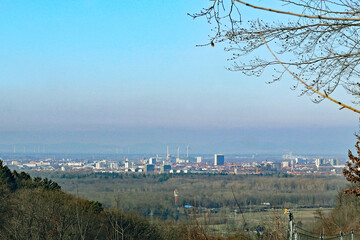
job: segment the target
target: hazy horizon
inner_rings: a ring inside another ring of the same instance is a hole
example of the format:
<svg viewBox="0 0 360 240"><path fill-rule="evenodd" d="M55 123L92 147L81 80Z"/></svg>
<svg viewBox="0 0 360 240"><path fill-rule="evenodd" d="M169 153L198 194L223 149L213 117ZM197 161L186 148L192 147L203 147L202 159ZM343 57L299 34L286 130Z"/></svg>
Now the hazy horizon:
<svg viewBox="0 0 360 240"><path fill-rule="evenodd" d="M36 144L54 146L54 151L75 151L69 143L79 147L90 144L131 148L135 152L157 152L167 145L190 145L195 152L280 152L284 151L346 154L356 141L353 133L358 130L358 116L347 110L339 111L336 105L326 101L315 105L308 96L298 97L300 90L291 91L294 81L286 79L273 84L265 84L272 80L271 73L265 72L260 78L248 77L239 72L231 72L224 69L230 65L226 60L229 56L220 44L213 47L196 47L196 45L208 42L210 27L204 20L193 21L186 13L198 12L203 7L203 2L185 1L120 1L116 2L92 1L64 1L58 2L31 2L27 1L5 2L0 4L0 29L1 37L0 61L0 152L11 151L11 145ZM339 89L333 96L349 104L352 100L344 90ZM253 14L250 8L243 17Z"/></svg>
<svg viewBox="0 0 360 240"><path fill-rule="evenodd" d="M182 153L186 152L186 146L190 145L190 153L194 153L211 154L215 153L236 154L250 154L254 153L265 154L280 154L291 152L302 154L335 154L346 156L348 148L353 150L355 138L353 128L305 128L301 129L295 128L273 129L222 129L210 130L176 129L157 128L149 129L124 129L121 131L66 132L62 131L54 132L39 132L35 133L14 132L2 133L2 137L0 140L0 153L17 151L19 153L26 152L30 153L35 152L46 152L93 153L127 153L128 151L132 154L142 153L157 154L165 154L168 145L172 154L176 153L179 146ZM329 138L329 136L336 136L336 138Z"/></svg>

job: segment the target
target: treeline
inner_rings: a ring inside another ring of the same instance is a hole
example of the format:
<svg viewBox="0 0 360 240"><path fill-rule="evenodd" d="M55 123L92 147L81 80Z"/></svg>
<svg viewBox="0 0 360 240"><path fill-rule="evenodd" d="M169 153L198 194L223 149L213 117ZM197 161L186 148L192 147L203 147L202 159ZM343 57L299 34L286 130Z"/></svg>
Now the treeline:
<svg viewBox="0 0 360 240"><path fill-rule="evenodd" d="M345 233L349 233L353 231L358 234L360 234L360 225L359 227L360 217L359 213L360 211L360 204L359 197L353 195L345 194L344 192L340 192L336 198L337 202L333 210L329 214L325 214L320 210L317 211L316 216L317 221L315 227L311 230L318 235L324 232L329 236L335 236L341 232ZM352 186L355 188L358 186Z"/></svg>
<svg viewBox="0 0 360 240"><path fill-rule="evenodd" d="M120 207L126 211L136 211L145 216L152 216L164 219L178 219L173 192L175 188L179 190L179 201L177 206L191 205L197 207L210 208L228 208L233 209L237 208L234 199L234 195L244 210L264 209L256 207L270 203L270 208L283 207L335 207L337 193L347 185L343 177L325 176L327 177L305 176L278 175L264 176L248 175L186 174L147 174L143 173L137 174L100 173L78 172L74 173L52 172L46 173L36 172L59 182L67 192L79 195L88 199L95 199L102 202L107 206L115 206L115 197L119 197Z"/></svg>

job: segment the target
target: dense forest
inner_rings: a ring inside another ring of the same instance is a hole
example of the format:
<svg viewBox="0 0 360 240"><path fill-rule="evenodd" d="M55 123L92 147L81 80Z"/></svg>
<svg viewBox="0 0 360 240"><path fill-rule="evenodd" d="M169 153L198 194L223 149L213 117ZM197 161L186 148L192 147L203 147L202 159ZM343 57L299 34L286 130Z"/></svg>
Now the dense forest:
<svg viewBox="0 0 360 240"><path fill-rule="evenodd" d="M237 209L234 196L245 211L255 211L264 209L265 204L270 204L270 208L305 208L334 207L336 203L336 196L347 184L343 177L327 176L295 176L280 174L265 176L250 175L198 174L130 174L106 173L76 172L71 173L57 172L34 172L30 174L50 178L59 183L68 192L89 199L93 199L101 202L108 207L115 206L115 198L119 198L120 208L126 211L135 211L144 216L156 216L165 219L177 219L173 190L178 189L179 193L179 206L188 205L210 209L216 208L223 209Z"/></svg>

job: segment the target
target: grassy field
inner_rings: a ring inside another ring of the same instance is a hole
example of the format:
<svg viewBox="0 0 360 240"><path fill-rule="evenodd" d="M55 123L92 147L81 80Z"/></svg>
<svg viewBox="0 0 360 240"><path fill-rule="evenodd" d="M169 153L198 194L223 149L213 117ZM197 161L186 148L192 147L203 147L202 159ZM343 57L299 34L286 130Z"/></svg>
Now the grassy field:
<svg viewBox="0 0 360 240"><path fill-rule="evenodd" d="M231 233L234 233L240 230L246 229L251 232L261 231L264 228L276 231L277 230L285 232L288 227L289 215L284 213L284 209L269 209L268 211L260 212L248 212L241 214L233 212L226 215L221 214L213 214L209 213L203 214L195 214L196 220L201 226L207 229L207 232L219 235L227 236ZM304 229L308 229L310 231L315 225L317 221L317 211L321 211L325 215L331 212L332 208L320 208L318 209L296 209L291 210L293 214L296 225ZM194 214L190 213L189 223L195 225ZM243 225L245 221L246 225Z"/></svg>

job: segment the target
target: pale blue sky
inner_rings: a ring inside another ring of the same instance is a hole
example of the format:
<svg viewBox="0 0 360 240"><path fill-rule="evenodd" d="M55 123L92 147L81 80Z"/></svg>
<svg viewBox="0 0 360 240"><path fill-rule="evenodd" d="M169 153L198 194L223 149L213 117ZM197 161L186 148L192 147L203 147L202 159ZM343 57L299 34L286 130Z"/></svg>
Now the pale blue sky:
<svg viewBox="0 0 360 240"><path fill-rule="evenodd" d="M149 132L146 142L151 142L150 128L172 130L172 138L176 138L176 131L181 135L182 129L197 131L243 129L296 129L329 128L333 127L352 129L346 132L347 137L357 130L358 120L356 115L346 110L339 111L337 106L330 103L314 104L306 97L297 97L300 91L291 91L292 79L269 85L264 82L271 80L271 73L266 73L260 78L247 77L238 72L230 72L226 70L228 54L222 51L224 46L218 45L214 48L194 46L207 42L211 27L203 20L194 20L186 15L207 6L209 1L162 1L158 0L104 1L0 1L0 138L3 133L2 143L22 143L21 133L27 133L26 141L48 143L73 141L72 134L96 132L92 139L81 137L75 141L126 145L126 141L115 138L106 138L108 132L136 129ZM57 137L49 136L58 131L67 133ZM28 137L39 133L43 134L41 139ZM341 91L337 94L343 99L346 94ZM345 140L352 146L352 137ZM145 140L138 137L138 144ZM164 137L162 142L171 141ZM132 145L137 142L132 137Z"/></svg>

